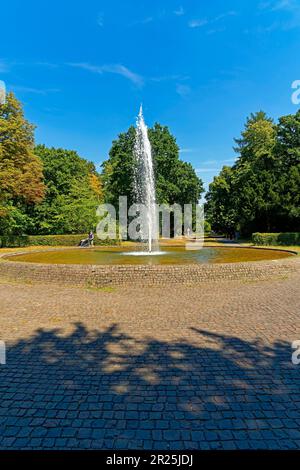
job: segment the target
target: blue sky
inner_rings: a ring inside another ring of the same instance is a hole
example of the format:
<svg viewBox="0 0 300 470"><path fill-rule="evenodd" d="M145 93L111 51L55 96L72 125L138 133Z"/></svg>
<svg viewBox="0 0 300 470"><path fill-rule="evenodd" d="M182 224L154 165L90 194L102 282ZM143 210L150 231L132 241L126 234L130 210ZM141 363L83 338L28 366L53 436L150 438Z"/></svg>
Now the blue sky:
<svg viewBox="0 0 300 470"><path fill-rule="evenodd" d="M216 0L209 2L205 0L138 0L36 1L11 0L1 5L0 80L4 80L8 90L13 90L24 104L27 118L37 124L36 141L51 146L58 146L76 150L83 156L99 164L106 158L112 140L134 122L140 103L143 103L146 122L151 126L156 121L169 126L176 137L181 150L181 158L192 163L207 185L224 164L231 164L234 157L233 138L239 136L247 115L261 109L273 117L298 111L291 100L292 82L300 78L300 0Z"/></svg>

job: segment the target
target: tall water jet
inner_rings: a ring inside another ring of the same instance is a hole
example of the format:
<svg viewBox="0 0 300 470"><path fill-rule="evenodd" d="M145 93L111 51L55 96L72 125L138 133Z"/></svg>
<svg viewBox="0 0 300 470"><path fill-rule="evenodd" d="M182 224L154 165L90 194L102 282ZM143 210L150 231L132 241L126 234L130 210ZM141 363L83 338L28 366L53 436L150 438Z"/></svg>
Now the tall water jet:
<svg viewBox="0 0 300 470"><path fill-rule="evenodd" d="M135 163L134 181L135 183L135 192L136 202L144 205L145 214L140 229L140 239L147 242L148 252L154 252L158 250L158 221L155 190L155 182L151 146L148 136L148 130L144 120L142 106L141 105L137 120L136 132L134 149Z"/></svg>

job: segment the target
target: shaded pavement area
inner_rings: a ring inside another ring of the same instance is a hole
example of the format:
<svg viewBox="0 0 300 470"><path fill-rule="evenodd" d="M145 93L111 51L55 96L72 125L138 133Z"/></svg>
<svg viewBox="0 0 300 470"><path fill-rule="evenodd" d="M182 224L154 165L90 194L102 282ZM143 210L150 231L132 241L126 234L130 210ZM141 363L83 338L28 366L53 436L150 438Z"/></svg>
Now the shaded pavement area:
<svg viewBox="0 0 300 470"><path fill-rule="evenodd" d="M196 286L188 288L158 289L119 289L110 292L1 283L0 287L1 339L7 339L7 364L0 367L0 448L91 449L300 449L300 367L291 363L291 341L300 339L299 316L299 275L292 278L258 283Z"/></svg>

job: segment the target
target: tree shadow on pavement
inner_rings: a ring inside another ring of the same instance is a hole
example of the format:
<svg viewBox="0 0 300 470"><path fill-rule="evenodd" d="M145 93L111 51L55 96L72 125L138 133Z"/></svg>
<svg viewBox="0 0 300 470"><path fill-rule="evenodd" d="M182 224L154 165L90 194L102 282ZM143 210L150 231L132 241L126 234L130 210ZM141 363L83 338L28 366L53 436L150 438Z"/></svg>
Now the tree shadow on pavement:
<svg viewBox="0 0 300 470"><path fill-rule="evenodd" d="M9 345L7 349L7 365L0 365L0 449L7 449L77 449L225 449L275 449L300 448L300 368L291 363L291 344L280 341L267 345L258 340L251 342L202 330L192 329L190 339L170 342L147 337L141 340L122 332L116 323L102 332L87 330L83 323L75 324L73 333L65 335L58 329L37 331L33 336Z"/></svg>

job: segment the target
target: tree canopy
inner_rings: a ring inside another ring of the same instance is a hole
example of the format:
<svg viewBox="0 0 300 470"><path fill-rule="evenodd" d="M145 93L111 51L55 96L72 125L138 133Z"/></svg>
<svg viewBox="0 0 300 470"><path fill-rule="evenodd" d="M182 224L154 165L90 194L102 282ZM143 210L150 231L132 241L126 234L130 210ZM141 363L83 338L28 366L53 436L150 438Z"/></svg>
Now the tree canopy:
<svg viewBox="0 0 300 470"><path fill-rule="evenodd" d="M34 145L34 127L24 117L21 105L11 92L8 96L6 103L0 107L0 234L50 234L81 233L95 228L97 222L96 209L100 202L111 202L117 209L119 196L128 195L130 205L133 201L133 181L135 128L131 127L113 142L108 158L103 165L103 175L98 174L93 163L79 156L76 151L59 148L49 148L44 145ZM177 143L167 127L156 124L148 131L152 147L156 180L157 202L162 203L177 204L197 203L203 189L203 185L190 164L180 160Z"/></svg>
<svg viewBox="0 0 300 470"><path fill-rule="evenodd" d="M48 148L43 145L38 145L35 149L35 153L42 160L44 171L44 178L46 189L44 200L33 208L30 213L32 221L31 233L40 233L45 234L82 233L95 228L97 220L96 215L96 210L103 197L100 177L97 173L94 164L80 157L75 151L58 148Z"/></svg>
<svg viewBox="0 0 300 470"><path fill-rule="evenodd" d="M96 209L100 202L109 202L118 207L119 196L127 196L129 205L134 202L134 152L135 130L133 126L113 141L107 160L103 162L102 175L98 174L93 163L79 156L76 151L34 144L34 126L25 119L21 104L10 92L5 103L0 105L0 234L47 234L82 233L94 228L97 222ZM206 213L208 221L214 230L229 233L237 230L247 235L255 231L300 231L300 110L293 114L280 117L277 124L262 111L249 116L240 137L235 140L236 161L232 167L225 166L210 185L206 198ZM157 203L162 204L197 204L203 190L203 184L192 166L179 158L179 149L175 138L166 126L156 123L149 131L149 137L152 147L156 185Z"/></svg>
<svg viewBox="0 0 300 470"><path fill-rule="evenodd" d="M96 171L94 164L83 159L74 151L62 149L48 148L43 145L34 146L34 126L25 119L21 104L11 92L7 97L6 102L0 106L0 233L5 234L44 234L81 233L94 227L96 223L96 209L103 196L100 176Z"/></svg>
<svg viewBox="0 0 300 470"><path fill-rule="evenodd" d="M276 125L265 113L260 111L247 119L244 130L240 138L235 140L238 157L232 168L224 167L219 176L215 178L209 187L209 191L206 197L207 203L207 213L213 228L218 231L238 230L247 235L255 231L270 232L295 230L300 230L300 110L294 115L282 116Z"/></svg>
<svg viewBox="0 0 300 470"><path fill-rule="evenodd" d="M203 190L203 186L202 182L197 175L191 164L182 161L179 157L179 149L175 138L170 132L168 128L157 123L148 131L150 143L151 142L156 184L156 197L159 204L166 203L171 204L175 203L180 204L196 203L199 199ZM113 143L109 153L109 157L103 164L103 177L104 189L106 201L117 206L119 196L127 196L129 205L134 202L134 183L133 179L134 161L134 152L135 129L132 125L127 132L121 133Z"/></svg>
<svg viewBox="0 0 300 470"><path fill-rule="evenodd" d="M5 103L0 105L0 217L0 230L5 231L14 231L19 224L25 223L26 217L21 209L23 204L32 205L39 203L44 198L45 187L43 181L43 169L41 160L34 153L34 126L25 119L21 105L12 93L9 93Z"/></svg>

